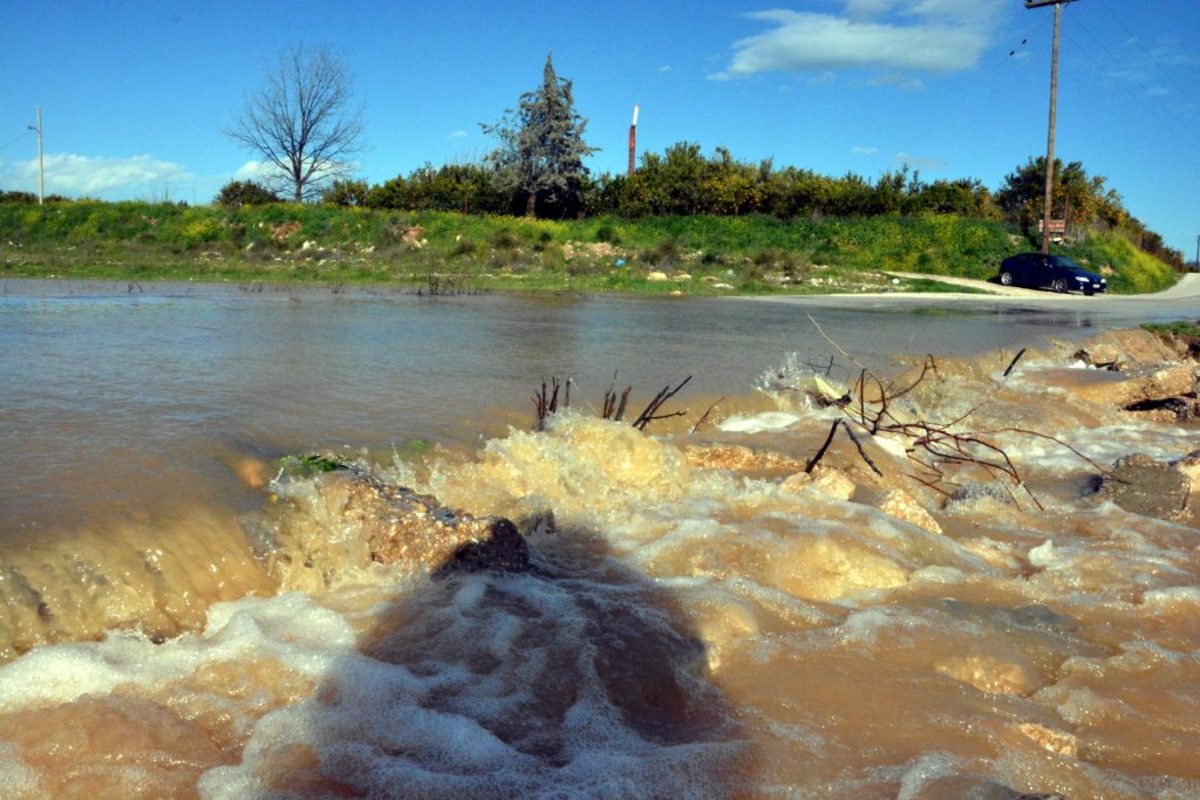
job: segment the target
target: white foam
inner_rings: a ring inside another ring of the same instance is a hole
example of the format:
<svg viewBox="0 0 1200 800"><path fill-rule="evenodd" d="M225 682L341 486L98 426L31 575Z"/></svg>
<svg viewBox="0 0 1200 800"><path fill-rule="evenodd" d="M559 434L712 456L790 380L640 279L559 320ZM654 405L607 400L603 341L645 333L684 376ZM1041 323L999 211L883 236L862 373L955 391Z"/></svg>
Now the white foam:
<svg viewBox="0 0 1200 800"><path fill-rule="evenodd" d="M135 633L114 633L102 642L40 646L13 662L0 666L0 712L31 706L67 702L88 694L104 694L126 683L153 689L188 676L202 663L221 660L233 661L248 655L272 655L300 673L314 678L320 677L334 659L353 645L354 635L346 619L315 604L307 595L295 593L271 598L247 598L210 607L209 622L202 635L187 634L158 645Z"/></svg>
<svg viewBox="0 0 1200 800"><path fill-rule="evenodd" d="M268 795L281 770L291 770L276 754L306 747L319 759L321 772L370 796L429 798L511 796L684 796L703 792L717 778L718 763L742 746L717 736L709 742L657 741L641 732L623 704L645 702L618 693L637 689L641 669L655 670L656 654L613 684L611 670L623 671L627 652L682 643L663 612L645 603L638 585L601 585L579 577L563 582L528 577L476 575L426 587L426 594L409 599L401 612L407 623L378 645L389 655L383 661L352 650L343 653L329 670L316 696L268 713L256 725L240 764L210 769L199 781L200 796L213 800ZM676 673L687 692L701 686Z"/></svg>
<svg viewBox="0 0 1200 800"><path fill-rule="evenodd" d="M764 412L752 415L733 415L725 419L717 426L719 430L727 432L737 432L755 434L786 429L803 419L801 415L790 412L776 411L772 412Z"/></svg>
<svg viewBox="0 0 1200 800"><path fill-rule="evenodd" d="M1055 551L1053 541L1048 538L1044 543L1030 549L1028 553L1028 559L1031 565L1040 568L1045 568L1053 564L1058 560L1058 556Z"/></svg>
<svg viewBox="0 0 1200 800"><path fill-rule="evenodd" d="M1200 606L1200 587L1192 586L1176 586L1148 591L1143 596L1143 605L1153 607L1157 610L1180 608L1191 606Z"/></svg>

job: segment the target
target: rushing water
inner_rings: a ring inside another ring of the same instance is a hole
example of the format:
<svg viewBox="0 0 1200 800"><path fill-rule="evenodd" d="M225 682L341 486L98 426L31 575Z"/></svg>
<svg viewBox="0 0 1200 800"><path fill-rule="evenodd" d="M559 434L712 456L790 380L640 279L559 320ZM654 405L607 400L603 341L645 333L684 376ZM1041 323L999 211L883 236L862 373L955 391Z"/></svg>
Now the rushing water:
<svg viewBox="0 0 1200 800"><path fill-rule="evenodd" d="M1068 360L1048 340L1075 340L1131 322L1131 311L1081 302L1056 311L977 303L964 308L554 297L421 298L386 292L9 282L0 298L0 436L6 463L0 480L0 726L0 797L1014 797L1016 792L1061 792L1068 797L1200 797L1200 570L1197 531L1083 497L1095 470L1052 440L1000 435L1038 499L985 496L953 502L907 478L904 457L870 444L886 476L874 479L844 439L828 455L857 484L852 493L796 477L827 431L831 412L753 390L760 375L797 352L799 362L827 364L838 347L875 369L904 354L936 353L942 369L913 396L911 412L950 420L973 408L980 429L1039 428L1101 463L1137 449L1167 459L1200 447L1196 428L1138 421L1072 400L1037 375ZM433 578L421 565L371 563L368 527L326 477L268 483L284 453L335 450L381 482L409 485L474 514L507 514L529 534L535 571ZM660 387L694 377L665 410L690 410L643 433L593 417L615 370L639 407ZM535 434L529 396L544 377L573 376L572 408ZM899 488L933 513L934 529L880 511L880 497ZM1017 348L1040 346L1007 381L999 375ZM1188 310L1166 305L1153 313L1176 319ZM689 429L721 397L709 421L695 433Z"/></svg>

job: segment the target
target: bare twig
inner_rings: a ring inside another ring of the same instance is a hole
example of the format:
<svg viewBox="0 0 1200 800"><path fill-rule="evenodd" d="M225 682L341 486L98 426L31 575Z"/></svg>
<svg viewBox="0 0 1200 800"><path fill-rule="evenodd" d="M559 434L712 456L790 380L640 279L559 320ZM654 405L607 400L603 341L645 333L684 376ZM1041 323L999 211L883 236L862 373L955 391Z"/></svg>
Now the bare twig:
<svg viewBox="0 0 1200 800"><path fill-rule="evenodd" d="M882 477L883 473L868 455L865 451L861 442L851 428L845 424L845 430L858 450L859 454L868 465L878 476Z"/></svg>
<svg viewBox="0 0 1200 800"><path fill-rule="evenodd" d="M659 415L654 414L663 404L672 397L690 381L693 376L689 375L677 386L673 389L668 386L661 390L650 402L632 424L636 428L643 431L650 422L661 419L684 415L687 411L674 412L669 414Z"/></svg>
<svg viewBox="0 0 1200 800"><path fill-rule="evenodd" d="M810 459L805 468L805 472L810 474L823 457L832 441L837 430L840 425L845 423L840 417L834 421L825 440L814 456Z"/></svg>
<svg viewBox="0 0 1200 800"><path fill-rule="evenodd" d="M1002 377L1007 378L1014 369L1026 352L1026 348L1021 348L1014 357L1003 372Z"/></svg>
<svg viewBox="0 0 1200 800"><path fill-rule="evenodd" d="M691 433L695 434L699 429L707 420L711 413L719 403L725 400L724 395L712 403L691 429Z"/></svg>
<svg viewBox="0 0 1200 800"><path fill-rule="evenodd" d="M810 313L806 315L821 336L845 358L860 369L867 370L864 366L848 353L835 341L826 334Z"/></svg>

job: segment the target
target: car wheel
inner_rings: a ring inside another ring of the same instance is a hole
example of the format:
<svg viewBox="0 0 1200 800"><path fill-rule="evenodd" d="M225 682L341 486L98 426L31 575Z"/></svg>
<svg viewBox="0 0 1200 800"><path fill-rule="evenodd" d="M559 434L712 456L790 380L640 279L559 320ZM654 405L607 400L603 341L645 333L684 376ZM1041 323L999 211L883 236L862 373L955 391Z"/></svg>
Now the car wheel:
<svg viewBox="0 0 1200 800"><path fill-rule="evenodd" d="M1000 283L1005 286L1009 286L1013 285L1013 275L1009 272L1002 272L999 277Z"/></svg>
<svg viewBox="0 0 1200 800"><path fill-rule="evenodd" d="M1051 285L1052 290L1058 293L1066 293L1068 290L1068 286L1065 279L1055 279Z"/></svg>

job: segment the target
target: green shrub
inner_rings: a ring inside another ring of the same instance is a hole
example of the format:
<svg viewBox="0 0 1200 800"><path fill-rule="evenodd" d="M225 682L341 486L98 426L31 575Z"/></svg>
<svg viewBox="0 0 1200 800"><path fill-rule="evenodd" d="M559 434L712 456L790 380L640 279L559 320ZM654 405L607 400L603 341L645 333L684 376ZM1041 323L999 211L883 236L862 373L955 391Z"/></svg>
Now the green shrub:
<svg viewBox="0 0 1200 800"><path fill-rule="evenodd" d="M244 205L264 205L279 202L281 198L261 184L253 181L240 181L234 180L224 185L219 191L213 203L226 208L238 208Z"/></svg>

